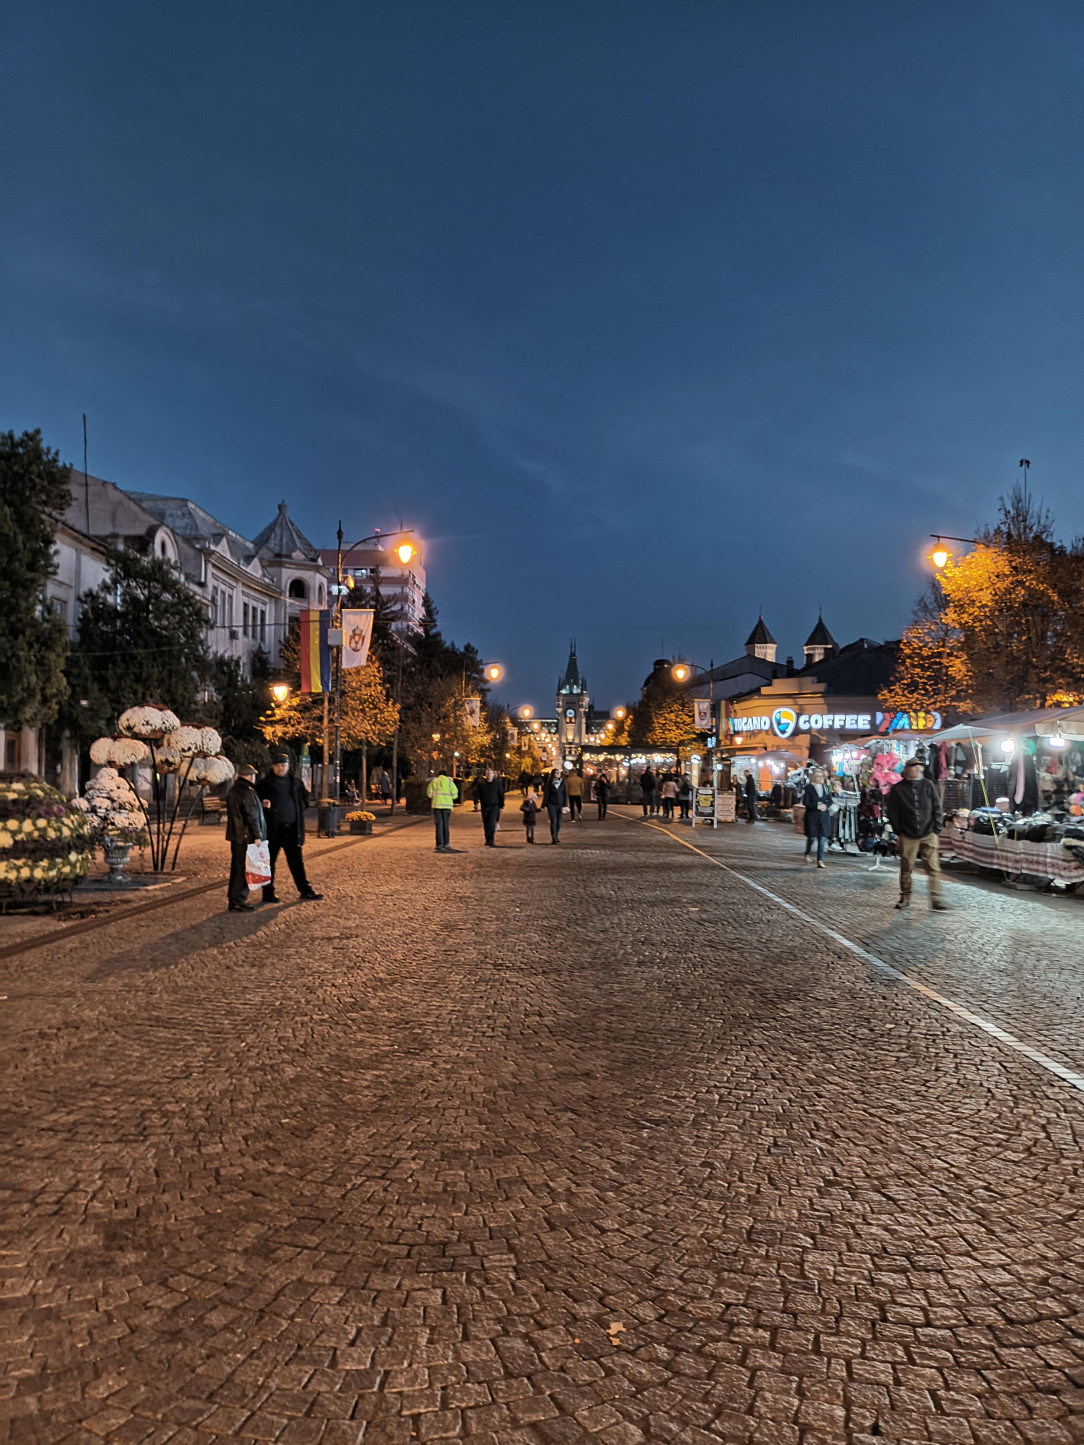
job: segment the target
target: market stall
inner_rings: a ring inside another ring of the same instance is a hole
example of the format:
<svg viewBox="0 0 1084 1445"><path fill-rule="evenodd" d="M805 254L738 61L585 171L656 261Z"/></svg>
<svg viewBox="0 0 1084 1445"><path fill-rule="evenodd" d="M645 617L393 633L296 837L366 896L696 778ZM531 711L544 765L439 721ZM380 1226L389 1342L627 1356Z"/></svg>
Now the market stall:
<svg viewBox="0 0 1084 1445"><path fill-rule="evenodd" d="M942 836L942 854L1014 878L1030 878L1043 885L1075 889L1084 879L1084 708L1051 708L982 717L937 734L931 739L929 771L941 792L947 824Z"/></svg>

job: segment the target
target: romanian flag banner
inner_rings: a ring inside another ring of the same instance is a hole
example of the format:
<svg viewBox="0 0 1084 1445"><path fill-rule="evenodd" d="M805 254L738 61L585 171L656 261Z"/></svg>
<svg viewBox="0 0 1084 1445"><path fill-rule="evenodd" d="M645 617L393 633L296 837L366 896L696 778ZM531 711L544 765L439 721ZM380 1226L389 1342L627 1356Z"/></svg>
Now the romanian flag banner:
<svg viewBox="0 0 1084 1445"><path fill-rule="evenodd" d="M305 609L300 611L300 690L302 694L329 692L331 687L331 658L328 637L329 614L327 610Z"/></svg>

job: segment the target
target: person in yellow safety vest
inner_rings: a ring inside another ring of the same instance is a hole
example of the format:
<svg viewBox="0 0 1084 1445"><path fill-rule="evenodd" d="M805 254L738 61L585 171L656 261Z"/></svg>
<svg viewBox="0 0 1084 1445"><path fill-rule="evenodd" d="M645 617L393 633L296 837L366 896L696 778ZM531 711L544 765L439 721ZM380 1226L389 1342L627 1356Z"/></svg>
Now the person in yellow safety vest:
<svg viewBox="0 0 1084 1445"><path fill-rule="evenodd" d="M430 801L435 824L436 851L441 852L451 851L449 843L449 821L453 804L458 797L458 789L454 781L442 770L427 784L427 795Z"/></svg>

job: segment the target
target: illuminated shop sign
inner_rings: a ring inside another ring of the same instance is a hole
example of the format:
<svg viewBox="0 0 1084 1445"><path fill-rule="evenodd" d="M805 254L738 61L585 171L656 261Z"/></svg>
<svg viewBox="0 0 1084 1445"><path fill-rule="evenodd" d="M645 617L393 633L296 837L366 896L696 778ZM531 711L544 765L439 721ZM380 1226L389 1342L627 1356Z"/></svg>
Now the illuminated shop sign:
<svg viewBox="0 0 1084 1445"><path fill-rule="evenodd" d="M848 732L860 734L889 734L900 731L939 731L942 726L942 717L939 711L915 712L834 713L798 713L795 709L785 706L774 709L774 713L747 717L730 717L729 724L731 734L773 733L784 741L796 733L825 731Z"/></svg>

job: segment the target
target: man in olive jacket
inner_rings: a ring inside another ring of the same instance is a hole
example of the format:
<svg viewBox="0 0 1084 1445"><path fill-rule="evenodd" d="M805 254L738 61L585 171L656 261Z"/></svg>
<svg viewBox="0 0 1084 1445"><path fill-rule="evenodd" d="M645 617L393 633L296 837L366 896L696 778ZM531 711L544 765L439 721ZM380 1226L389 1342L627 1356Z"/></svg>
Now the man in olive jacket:
<svg viewBox="0 0 1084 1445"><path fill-rule="evenodd" d="M900 898L895 908L904 909L910 906L913 871L916 860L924 862L929 873L931 908L942 911L948 906L941 900L941 878L939 858L939 839L943 818L939 795L935 784L924 776L924 766L918 758L910 758L905 765L903 778L892 787L886 799L886 811L893 830L898 835L900 852Z"/></svg>
<svg viewBox="0 0 1084 1445"><path fill-rule="evenodd" d="M256 769L247 764L238 769L237 776L226 796L226 838L231 846L231 865L228 889L228 911L255 911L255 905L247 902L249 889L246 880L246 856L248 844L268 838L264 814L255 790Z"/></svg>
<svg viewBox="0 0 1084 1445"><path fill-rule="evenodd" d="M263 902L276 903L280 901L275 891L275 869L279 853L283 851L301 901L318 901L322 896L313 889L307 877L302 853L305 837L305 809L310 798L299 777L291 771L291 758L287 751L280 749L272 752L272 768L259 782L257 792L266 815L272 880L263 890Z"/></svg>

